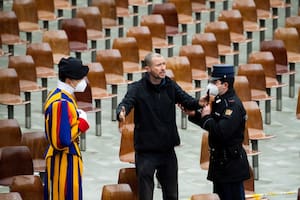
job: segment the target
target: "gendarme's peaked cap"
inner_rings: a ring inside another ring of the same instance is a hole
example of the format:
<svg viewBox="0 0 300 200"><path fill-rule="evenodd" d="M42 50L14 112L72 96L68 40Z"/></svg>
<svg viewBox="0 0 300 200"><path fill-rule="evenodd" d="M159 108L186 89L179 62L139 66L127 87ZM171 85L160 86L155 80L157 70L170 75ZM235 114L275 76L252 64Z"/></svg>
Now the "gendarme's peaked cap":
<svg viewBox="0 0 300 200"><path fill-rule="evenodd" d="M217 65L213 65L212 73L211 75L211 79L209 80L216 80L224 78L234 78L235 73L234 71L234 67L233 65L223 64L219 64Z"/></svg>
<svg viewBox="0 0 300 200"><path fill-rule="evenodd" d="M70 58L62 58L58 64L59 74L63 74L64 76L72 79L79 80L86 76L89 70L88 66L83 65L81 60L78 59L73 57L68 57Z"/></svg>

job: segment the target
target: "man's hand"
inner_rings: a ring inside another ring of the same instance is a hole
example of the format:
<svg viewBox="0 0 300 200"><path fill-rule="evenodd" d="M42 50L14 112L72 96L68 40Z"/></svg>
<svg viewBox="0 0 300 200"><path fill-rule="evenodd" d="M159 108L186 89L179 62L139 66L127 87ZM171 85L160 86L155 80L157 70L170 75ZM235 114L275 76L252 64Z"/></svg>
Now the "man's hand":
<svg viewBox="0 0 300 200"><path fill-rule="evenodd" d="M180 104L178 104L178 106L182 111L182 112L186 114L186 115L193 116L195 115L195 111L193 110L189 110L185 108Z"/></svg>
<svg viewBox="0 0 300 200"><path fill-rule="evenodd" d="M126 111L124 106L123 105L119 114L119 118L120 122L124 122L126 117Z"/></svg>
<svg viewBox="0 0 300 200"><path fill-rule="evenodd" d="M205 105L207 106L204 106L201 113L201 117L203 117L207 115L211 114L211 106L209 105Z"/></svg>

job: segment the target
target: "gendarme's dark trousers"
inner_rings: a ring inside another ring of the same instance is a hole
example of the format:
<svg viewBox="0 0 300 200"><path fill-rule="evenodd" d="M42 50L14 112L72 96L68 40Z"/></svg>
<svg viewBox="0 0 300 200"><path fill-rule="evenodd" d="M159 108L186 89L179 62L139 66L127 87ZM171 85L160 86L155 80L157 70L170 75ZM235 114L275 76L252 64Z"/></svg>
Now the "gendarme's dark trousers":
<svg viewBox="0 0 300 200"><path fill-rule="evenodd" d="M137 175L138 179L139 197L140 200L153 200L154 180L154 175L156 170L156 175L159 182L161 186L163 195L163 200L178 200L178 167L177 158L174 150L164 153L136 153L135 160Z"/></svg>
<svg viewBox="0 0 300 200"><path fill-rule="evenodd" d="M214 181L213 186L213 192L218 194L220 198L220 200L245 200L245 194L244 189L243 182L225 183L215 183Z"/></svg>

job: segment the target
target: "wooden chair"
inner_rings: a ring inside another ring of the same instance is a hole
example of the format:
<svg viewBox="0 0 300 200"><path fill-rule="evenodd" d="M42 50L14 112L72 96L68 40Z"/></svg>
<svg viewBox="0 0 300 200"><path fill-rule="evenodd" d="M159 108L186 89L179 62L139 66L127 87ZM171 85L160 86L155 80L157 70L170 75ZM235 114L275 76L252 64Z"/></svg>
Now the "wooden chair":
<svg viewBox="0 0 300 200"><path fill-rule="evenodd" d="M44 190L42 181L40 177L35 175L19 175L14 177L12 182L10 186L9 185L10 191L11 192L15 192L19 193L22 198L22 200L43 200L44 198Z"/></svg>
<svg viewBox="0 0 300 200"><path fill-rule="evenodd" d="M136 39L133 37L125 37L121 38L114 38L112 48L114 49L118 49L120 52L122 58L124 71L127 75L127 79L129 80L133 80L133 74L141 74L146 72L146 70L141 68L141 64L139 61L139 56L138 45Z"/></svg>
<svg viewBox="0 0 300 200"><path fill-rule="evenodd" d="M142 26L146 26L149 28L151 35L153 47L157 53L161 53L161 49L168 49L168 57L172 56L173 54L173 50L175 46L175 44L171 44L167 38L166 30L165 25L164 19L163 19L162 15L158 14L153 14L149 15L145 15L141 16L141 20L140 25Z"/></svg>
<svg viewBox="0 0 300 200"><path fill-rule="evenodd" d="M239 64L239 43L233 43L233 48L232 50L231 43L229 27L225 21L216 21L214 22L210 22L205 24L205 27L204 32L207 33L213 33L215 36L217 41L219 54L221 57L221 62L224 63L226 62L226 56L233 56L233 61L234 59L233 65L236 66Z"/></svg>
<svg viewBox="0 0 300 200"><path fill-rule="evenodd" d="M285 47L284 42L281 40L270 40L266 41L262 41L260 45L260 51L267 51L272 52L273 56L275 60L277 79L281 82L283 74L284 75L289 75L289 95L292 99L293 98L295 94L295 76L296 72L295 69L289 69L288 66L289 65L287 57L287 51Z"/></svg>
<svg viewBox="0 0 300 200"><path fill-rule="evenodd" d="M0 173L0 185L7 186L11 185L15 176L22 175L33 175L33 164L29 148L25 146L7 146L5 147L1 147L0 150Z"/></svg>
<svg viewBox="0 0 300 200"><path fill-rule="evenodd" d="M48 141L46 140L45 133L41 131L25 132L22 133L21 127L16 119L3 119L1 120L0 121L0 130L1 140L0 147L11 146L26 146L29 148L33 162L33 166L34 172L39 172L41 176L44 171L45 171L46 163L45 164L44 154L48 145Z"/></svg>
<svg viewBox="0 0 300 200"><path fill-rule="evenodd" d="M139 8L142 7L147 7L147 14L151 14L152 10L152 6L153 4L152 0L128 0L129 6L131 6L133 10L134 15L133 18L133 26L137 26L139 23L138 19L141 14L140 12L139 14Z"/></svg>
<svg viewBox="0 0 300 200"><path fill-rule="evenodd" d="M22 200L22 198L18 192L9 192L5 193L0 193L0 199L5 200L12 200L10 199L18 200Z"/></svg>
<svg viewBox="0 0 300 200"><path fill-rule="evenodd" d="M249 55L248 62L251 63L261 64L263 68L265 75L267 93L271 96L271 89L274 88L276 89L276 102L277 106L276 107L278 111L282 111L282 87L286 86L287 84L280 82L282 80L279 78L277 79L275 60L273 55L272 52L266 51L262 51L264 52L253 52Z"/></svg>
<svg viewBox="0 0 300 200"><path fill-rule="evenodd" d="M75 52L77 59L81 59L82 52L83 53L91 53L91 62L95 61L96 51L96 49L89 48L88 46L87 29L84 20L81 18L73 18L71 19L63 19L61 23L61 28L66 32L69 43L69 47L71 52Z"/></svg>
<svg viewBox="0 0 300 200"><path fill-rule="evenodd" d="M273 32L278 26L278 11L272 9L271 5L271 1L269 0L254 0L255 6L256 4L257 15L258 19L264 21L270 19L272 20L273 28Z"/></svg>
<svg viewBox="0 0 300 200"><path fill-rule="evenodd" d="M297 104L296 111L296 115L297 119L300 119L300 87L298 90Z"/></svg>
<svg viewBox="0 0 300 200"><path fill-rule="evenodd" d="M201 169L206 170L208 170L209 166L209 162L210 158L209 160L210 154L209 150L208 137L208 132L203 132L205 133L202 133L201 145L200 152L200 165Z"/></svg>
<svg viewBox="0 0 300 200"><path fill-rule="evenodd" d="M297 31L299 36L300 31L300 17L299 15L297 16L291 16L285 19L285 27L289 28L292 27L296 28Z"/></svg>
<svg viewBox="0 0 300 200"><path fill-rule="evenodd" d="M153 49L153 45L152 40L150 29L149 30L148 26L140 26L136 27L129 27L127 30L126 37L133 37L136 39L138 47L139 53L139 61L142 62L147 54L151 53Z"/></svg>
<svg viewBox="0 0 300 200"><path fill-rule="evenodd" d="M88 64L89 68L89 72L87 76L89 83L91 91L90 90L90 102L92 103L91 101L94 100L96 108L98 109L96 113L95 112L96 128L96 135L101 137L102 133L101 123L102 119L101 114L102 116L101 107L101 100L110 99L116 98L116 94L112 94L107 91L107 83L103 67L100 63L90 63Z"/></svg>
<svg viewBox="0 0 300 200"><path fill-rule="evenodd" d="M115 0L116 6L116 10L117 16L119 20L119 24L125 25L124 24L124 18L132 18L133 22L132 26L137 26L137 19L134 19L135 16L138 16L138 13L134 12L131 11L129 3L129 0Z"/></svg>
<svg viewBox="0 0 300 200"><path fill-rule="evenodd" d="M246 123L246 131L248 131L249 138L251 142L252 149L257 151L258 149L258 140L263 140L270 139L275 137L274 135L266 134L263 129L263 124L262 115L260 109L254 104L248 104L248 106L245 106L246 112L248 117ZM259 178L259 162L258 155L252 157L252 164L254 172L254 179L258 180Z"/></svg>
<svg viewBox="0 0 300 200"><path fill-rule="evenodd" d="M30 55L34 61L36 70L36 74L37 78L40 78L41 80L42 87L46 88L46 90L42 91L42 102L45 102L47 97L48 91L47 92L48 83L48 79L51 78L55 78L57 77L57 73L55 69L54 68L54 63L52 50L49 44L47 43L40 42L38 43L32 43L28 45L27 46L26 51L26 55Z"/></svg>
<svg viewBox="0 0 300 200"><path fill-rule="evenodd" d="M34 0L14 0L13 2L12 9L15 13L18 19L19 27L21 32L25 32L26 34L27 41L32 42L32 33L34 32L41 31L41 29L39 25L39 21L38 17L37 6Z"/></svg>
<svg viewBox="0 0 300 200"><path fill-rule="evenodd" d="M180 24L185 24L186 27L188 24L193 25L195 25L195 33L200 33L201 29L201 23L200 19L201 15L197 14L195 19L193 16L192 4L190 0L169 0L166 2L174 3L174 4L176 7L178 14L179 25Z"/></svg>
<svg viewBox="0 0 300 200"><path fill-rule="evenodd" d="M237 75L239 75L246 76L249 82L250 87L251 91L251 100L255 101L259 103L261 101L265 101L265 121L266 125L271 123L271 103L272 97L267 94L266 89L266 83L264 70L261 64L241 64L243 65L239 65Z"/></svg>
<svg viewBox="0 0 300 200"><path fill-rule="evenodd" d="M194 80L195 84L197 87L201 87L201 81L209 79L208 72L206 64L205 53L201 45L183 45L185 46L181 46L179 50L179 56L185 56L188 58L192 71L192 79Z"/></svg>
<svg viewBox="0 0 300 200"><path fill-rule="evenodd" d="M192 37L192 44L195 45L201 45L204 50L205 54L206 66L207 64L208 69L208 73L210 74L212 66L215 64L219 64L221 63L220 61L218 47L216 38L214 34L212 33L202 33L198 34L194 34Z"/></svg>
<svg viewBox="0 0 300 200"><path fill-rule="evenodd" d="M287 18L291 16L291 3L287 1L281 0L270 0L270 4L272 9L273 9L273 13L275 8L275 12L274 15L277 11L278 13L278 9L285 9L285 17Z"/></svg>
<svg viewBox="0 0 300 200"><path fill-rule="evenodd" d="M62 58L66 58L70 56L70 49L67 35L65 31L63 30L48 30L50 31L45 31L43 34L42 41L49 44L52 50L53 56L54 64L58 64L59 62Z"/></svg>
<svg viewBox="0 0 300 200"><path fill-rule="evenodd" d="M217 196L219 195L215 193L211 193L209 194L195 194L191 196L191 200L220 200L219 196Z"/></svg>
<svg viewBox="0 0 300 200"><path fill-rule="evenodd" d="M248 0L242 1L238 0L234 0L232 3L232 9L236 9L240 11L241 15L242 15L244 28L248 35L247 38L253 38L252 34L254 33L252 32L260 32L260 37L259 35L260 41L263 41L265 39L265 35L266 27L264 27L264 21L260 21L260 23L258 23L258 20L256 6L254 0Z"/></svg>
<svg viewBox="0 0 300 200"><path fill-rule="evenodd" d="M30 101L31 99L31 93L34 92L41 92L47 89L41 86L37 83L37 75L34 61L30 55L22 55L20 56L10 56L9 58L8 67L10 68L14 68L17 72L20 83L20 88L21 92L24 92L26 101ZM28 118L26 118L30 121L26 121L26 127L29 128L31 127L31 104L26 104L25 109L26 107L26 116L28 116ZM42 102L43 106L44 102Z"/></svg>
<svg viewBox="0 0 300 200"><path fill-rule="evenodd" d="M166 59L166 64L167 68L172 70L174 74L174 79L179 86L185 91L188 93L195 93L195 94L201 91L203 89L199 87L195 87L193 84L192 75L192 71L188 58L185 56L174 56ZM181 122L181 128L186 130L187 126L187 120L186 115L183 111L182 113Z"/></svg>
<svg viewBox="0 0 300 200"><path fill-rule="evenodd" d="M118 90L118 85L126 85L132 83L132 81L126 80L125 80L123 76L124 72L123 64L121 55L119 50L115 49L108 49L106 50L98 50L97 52L96 61L100 63L104 69L107 84L112 86L112 94L116 95ZM112 98L112 111L111 109L112 115L112 120L115 122L116 118L117 96L116 96Z"/></svg>
<svg viewBox="0 0 300 200"><path fill-rule="evenodd" d="M20 38L20 33L18 21L17 17L14 11L0 11L0 32L2 44L1 45L3 44L8 46L8 52L12 55L14 55L14 46L17 45L24 45L28 42Z"/></svg>
<svg viewBox="0 0 300 200"><path fill-rule="evenodd" d="M87 32L87 39L91 41L91 47L93 48L97 48L97 41L101 40L105 40L105 48L107 49L111 47L110 42L111 38L106 36L105 34L106 34L104 29L102 25L102 19L99 8L95 6L91 6L87 7L81 7L76 10L76 16L77 18L81 18L83 19L86 26Z"/></svg>
<svg viewBox="0 0 300 200"><path fill-rule="evenodd" d="M126 168L121 168L119 171L118 180L118 184L129 184L130 187L132 191L134 196L133 200L138 200L138 185L137 181L136 169L133 167L129 168L130 167Z"/></svg>
<svg viewBox="0 0 300 200"><path fill-rule="evenodd" d="M172 40L168 42L170 43L174 43L174 37L178 36L181 37L181 43L182 45L186 45L187 43L187 25L185 24L181 24L181 27L182 31L179 30L179 25L178 14L175 5L172 3L162 3L160 4L154 4L152 11L152 14L158 14L162 15L163 19L164 19L166 31L166 35L167 35L169 40Z"/></svg>
<svg viewBox="0 0 300 200"><path fill-rule="evenodd" d="M124 25L122 21L122 18L117 18L117 11L116 4L115 0L92 0L91 5L91 6L95 6L99 8L101 14L102 20L102 24L103 26L106 30L106 36L110 38L111 34L112 29L117 28L118 30L118 37L123 37L124 33Z"/></svg>
<svg viewBox="0 0 300 200"><path fill-rule="evenodd" d="M119 199L126 200L130 200L134 199L134 195L131 189L129 184L112 184L110 185L104 185L102 189L102 193L101 200L121 200Z"/></svg>
<svg viewBox="0 0 300 200"><path fill-rule="evenodd" d="M58 25L57 27L59 27L59 21L60 19L61 21L62 17L58 17L55 12L55 5L54 0L35 0L36 2L37 7L38 19L43 21L43 28L47 30L49 29L49 22L56 22Z"/></svg>
<svg viewBox="0 0 300 200"><path fill-rule="evenodd" d="M208 7L206 3L206 0L191 0L191 4L193 13L197 14L195 15L200 15L198 18L196 16L196 19L201 19L202 18L201 16L202 13L208 13L211 15L209 16L214 15L215 15L215 9L213 8ZM211 22L211 19L210 20Z"/></svg>
<svg viewBox="0 0 300 200"><path fill-rule="evenodd" d="M8 119L14 119L14 106L21 105L25 105L30 104L30 101L26 100L25 102L21 96L21 92L20 87L19 78L15 69L2 68L4 69L0 69L0 104L5 105L7 106L8 114ZM30 116L26 115L29 114L25 112L25 122L26 124L30 120Z"/></svg>
<svg viewBox="0 0 300 200"><path fill-rule="evenodd" d="M236 43L247 43L247 56L252 50L252 42L253 40L254 39L245 37L244 33L246 33L245 29L244 31L243 19L241 14L240 11L235 9L236 10L225 10L221 11L218 17L218 21L225 21L227 24L229 28L230 34L230 39L233 44Z"/></svg>
<svg viewBox="0 0 300 200"><path fill-rule="evenodd" d="M75 17L75 9L77 8L76 1L71 0L73 1L70 2L69 0L54 0L54 7L57 12L59 17L63 17L64 15L64 11L69 11L71 12L71 16L72 18Z"/></svg>

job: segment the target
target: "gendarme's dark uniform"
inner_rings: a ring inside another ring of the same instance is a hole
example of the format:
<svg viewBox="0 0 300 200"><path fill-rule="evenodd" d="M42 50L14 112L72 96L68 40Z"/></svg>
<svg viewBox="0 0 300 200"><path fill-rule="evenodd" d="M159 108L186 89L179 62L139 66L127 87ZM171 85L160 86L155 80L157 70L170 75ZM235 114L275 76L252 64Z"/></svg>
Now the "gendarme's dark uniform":
<svg viewBox="0 0 300 200"><path fill-rule="evenodd" d="M210 161L207 179L213 181L214 185L214 192L219 194L221 200L240 200L244 199L244 194L243 181L250 178L249 170L249 166L246 153L242 146L244 138L244 133L246 117L246 112L240 100L235 93L234 88L230 88L227 92L221 96L217 95L212 105L212 111L210 115L207 115L201 118L201 112L196 112L195 116L189 118L189 120L198 125L209 132ZM218 68L214 66L215 73L211 74L218 77L224 73L228 72L221 70L221 74L218 73Z"/></svg>

